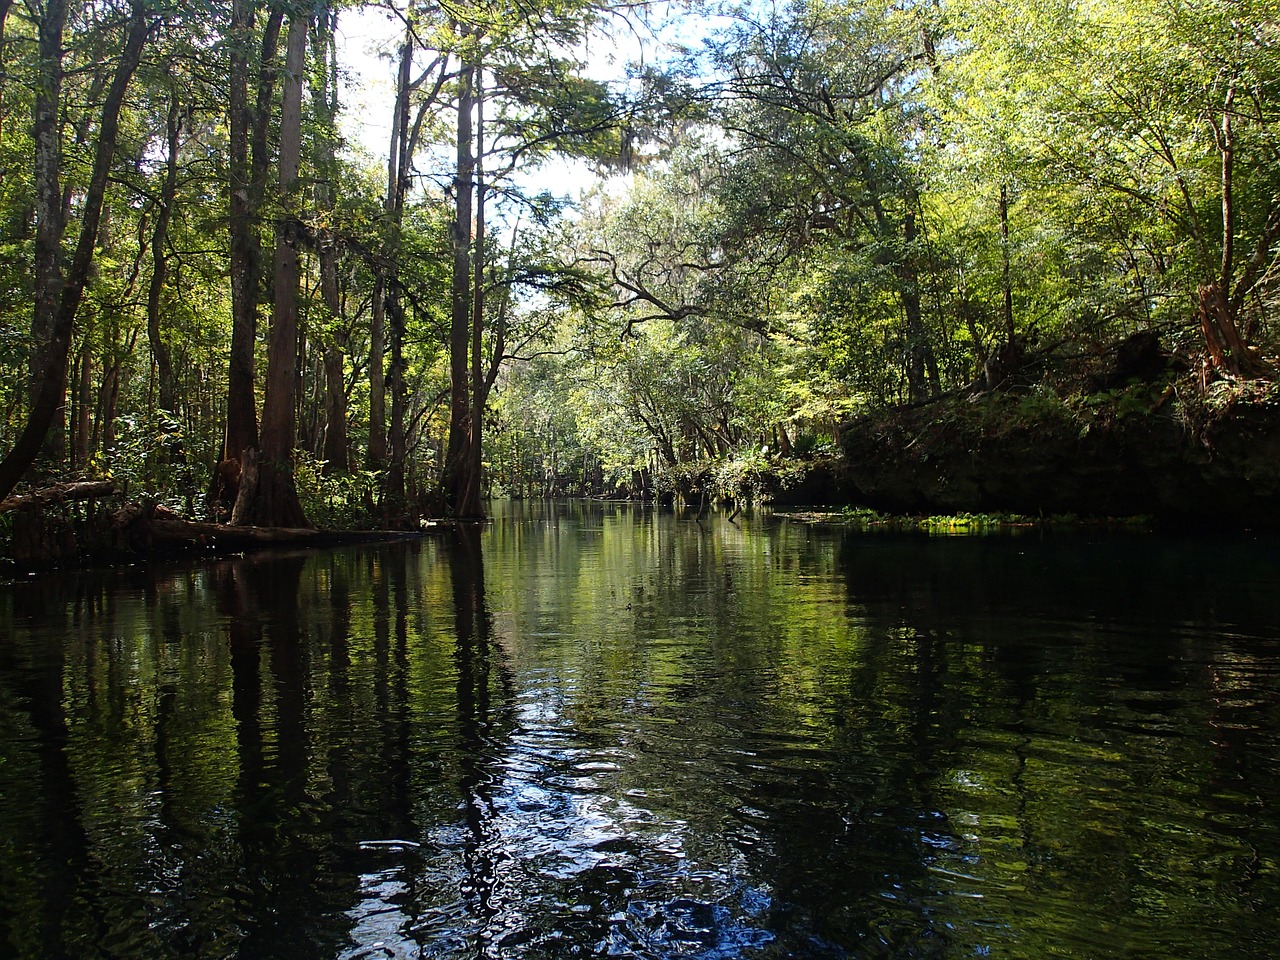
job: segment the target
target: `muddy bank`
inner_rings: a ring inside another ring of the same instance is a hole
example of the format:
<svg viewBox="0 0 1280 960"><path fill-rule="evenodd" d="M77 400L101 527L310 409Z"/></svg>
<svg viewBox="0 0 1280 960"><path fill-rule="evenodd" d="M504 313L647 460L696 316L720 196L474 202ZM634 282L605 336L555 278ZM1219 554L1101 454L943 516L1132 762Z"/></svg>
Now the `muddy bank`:
<svg viewBox="0 0 1280 960"><path fill-rule="evenodd" d="M1240 528L1280 528L1280 388L1266 381L1220 382L1204 387L1187 379L1141 384L1098 392L1061 394L1044 383L1028 390L999 391L851 422L842 431L843 461L836 467L828 489L841 502L906 513L1013 512L1031 515L1072 514L1088 517L1147 515L1160 521Z"/></svg>

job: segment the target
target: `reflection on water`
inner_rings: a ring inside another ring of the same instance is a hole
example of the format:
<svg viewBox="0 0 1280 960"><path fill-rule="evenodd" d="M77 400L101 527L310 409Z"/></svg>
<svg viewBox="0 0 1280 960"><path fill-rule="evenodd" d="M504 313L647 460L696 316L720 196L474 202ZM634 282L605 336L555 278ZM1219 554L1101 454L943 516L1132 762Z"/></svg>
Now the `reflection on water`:
<svg viewBox="0 0 1280 960"><path fill-rule="evenodd" d="M1065 536L944 539L846 534L776 520L695 522L629 507L512 508L487 527L370 549L238 559L192 567L88 573L0 586L0 956L321 958L412 957L1270 957L1280 933L1280 809L1280 559L1270 544Z"/></svg>

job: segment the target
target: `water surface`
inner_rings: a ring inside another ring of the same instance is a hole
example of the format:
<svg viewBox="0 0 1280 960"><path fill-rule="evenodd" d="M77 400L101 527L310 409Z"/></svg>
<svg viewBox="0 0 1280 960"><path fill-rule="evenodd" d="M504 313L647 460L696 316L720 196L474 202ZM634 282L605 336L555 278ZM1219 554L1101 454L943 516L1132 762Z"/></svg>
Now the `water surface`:
<svg viewBox="0 0 1280 960"><path fill-rule="evenodd" d="M641 957L645 958L1272 957L1280 937L1280 552L1268 541L1070 535L945 538L859 534L764 517L732 523L617 506L511 507L484 529L370 548L34 578L0 587L0 956L30 958Z"/></svg>

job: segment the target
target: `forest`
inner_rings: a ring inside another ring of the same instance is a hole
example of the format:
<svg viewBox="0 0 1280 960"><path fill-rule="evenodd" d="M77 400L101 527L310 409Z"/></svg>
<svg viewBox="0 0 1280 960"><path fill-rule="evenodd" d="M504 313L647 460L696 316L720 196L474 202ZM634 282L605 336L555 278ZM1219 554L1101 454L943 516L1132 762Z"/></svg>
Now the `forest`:
<svg viewBox="0 0 1280 960"><path fill-rule="evenodd" d="M1245 492L1240 511L1278 502L1280 466L1257 467L1280 443L1274 411L1280 262L1280 4L1275 0L865 0L800 0L711 7L601 0L393 0L356 6L331 0L0 0L0 538L24 538L22 515L38 512L37 553L61 521L109 523L106 492L157 517L273 528L415 528L426 519L483 517L488 497L591 496L742 504L853 470L840 496L893 506L1145 512L1141 496L1097 504L1101 481L1060 502L1016 494L1090 456L1119 465L1142 432L1200 471L1178 494L1204 504L1213 483ZM369 70L384 72L389 135L380 147L357 138L353 83ZM943 454L982 464L1029 445L1047 437L1059 459L1005 466L1006 478L965 489ZM344 30L358 16L386 26L374 60ZM1249 428L1234 447L1223 423L1247 408ZM546 170L569 170L575 196L547 187ZM946 489L903 492L927 467ZM1179 425L1175 438L1133 426L1154 419Z"/></svg>

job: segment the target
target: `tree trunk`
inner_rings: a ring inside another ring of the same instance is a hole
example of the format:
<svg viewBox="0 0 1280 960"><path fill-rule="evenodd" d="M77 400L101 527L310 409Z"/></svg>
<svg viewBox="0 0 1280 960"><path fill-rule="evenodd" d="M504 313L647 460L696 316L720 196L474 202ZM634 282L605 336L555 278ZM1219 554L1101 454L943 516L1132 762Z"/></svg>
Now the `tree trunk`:
<svg viewBox="0 0 1280 960"><path fill-rule="evenodd" d="M387 342L388 298L393 296L394 267L384 264L378 266L373 299L370 338L370 413L368 462L371 467L382 468L388 464L388 443L386 410L387 374L385 359ZM405 128L412 57L412 37L408 32L401 47L397 76L396 98L392 116L393 124L388 152L387 187L384 209L387 215L386 261L394 262L394 248L399 235L396 221L397 196L400 192L402 179L401 160L403 153L402 142L407 135ZM386 486L395 487L395 480L391 478Z"/></svg>
<svg viewBox="0 0 1280 960"><path fill-rule="evenodd" d="M1248 346L1240 332L1229 300L1220 284L1216 282L1201 286L1198 293L1199 306L1198 310L1201 330L1213 367L1231 376L1253 379L1274 377L1276 372L1260 355L1256 350Z"/></svg>
<svg viewBox="0 0 1280 960"><path fill-rule="evenodd" d="M931 395L930 382L937 378L936 367L924 322L919 290L919 277L914 265L914 247L916 240L915 214L909 212L904 216L903 231L904 250L896 269L900 290L900 297L905 316L906 370L910 401L924 400Z"/></svg>
<svg viewBox="0 0 1280 960"><path fill-rule="evenodd" d="M232 0L229 91L229 258L232 310L232 330L229 355L226 422L221 460L212 492L216 513L229 512L238 492L240 456L245 449L256 446L258 437L254 382L258 269L258 252L254 220L256 213L249 149L251 114L249 103L249 49L255 8L252 0Z"/></svg>
<svg viewBox="0 0 1280 960"><path fill-rule="evenodd" d="M76 391L75 439L73 447L73 467L82 472L87 465L90 457L91 421L90 409L92 393L92 353L87 343L83 343L81 349L79 376Z"/></svg>
<svg viewBox="0 0 1280 960"><path fill-rule="evenodd" d="M483 335L485 320L484 275L486 264L486 191L484 177L484 102L483 67L478 65L475 74L476 136L475 170L476 190L471 334L471 427L467 471L468 483L461 501L465 508L459 516L483 516L482 495L482 451L484 418L489 381L483 363Z"/></svg>
<svg viewBox="0 0 1280 960"><path fill-rule="evenodd" d="M387 298L387 309L390 355L387 371L389 392L391 400L388 436L389 452L384 488L387 499L393 510L399 510L404 506L407 450L407 433L406 424L407 412L406 361L404 355L405 323L405 311L397 290L390 289Z"/></svg>
<svg viewBox="0 0 1280 960"><path fill-rule="evenodd" d="M12 0L0 0L0 49L3 49L7 19L8 14L12 6ZM4 79L4 74L0 72L0 97L1 99L4 91L3 81Z"/></svg>
<svg viewBox="0 0 1280 960"><path fill-rule="evenodd" d="M161 300L168 273L167 247L169 227L176 195L179 141L182 127L183 112L176 94L171 99L168 113L166 137L167 153L165 173L151 243L152 271L147 300L148 336L158 380L158 407L171 415L177 410L176 384L171 361L171 350L161 330Z"/></svg>
<svg viewBox="0 0 1280 960"><path fill-rule="evenodd" d="M367 464L372 469L383 469L387 460L386 408L385 359L386 347L386 267L378 266L371 312L369 355L369 377L370 387Z"/></svg>
<svg viewBox="0 0 1280 960"><path fill-rule="evenodd" d="M282 212L276 236L273 304L261 438L261 455L244 461L242 469L253 459L255 470L245 471L233 513L233 524L288 527L309 527L295 488L293 466L296 419L298 332L299 224L295 217L301 146L301 97L309 17L294 15L289 24L280 116L279 193Z"/></svg>
<svg viewBox="0 0 1280 960"><path fill-rule="evenodd" d="M65 397L71 341L75 319L92 266L108 179L115 153L120 110L129 84L138 65L149 28L144 0L133 0L123 48L102 107L90 180L81 209L81 228L72 262L64 280L56 267L46 278L60 291L56 300L48 301L48 290L41 290L45 304L56 307L47 340L39 347L39 388L34 393L29 420L11 451L0 463L0 500L7 496L35 460ZM37 154L51 148L54 152L36 165L56 185L59 174L57 138L42 140L37 136ZM57 27L57 63L48 68L52 77L61 77L61 26ZM40 182L41 202L46 203L58 193ZM52 108L56 134L57 101ZM36 310L42 308L38 296ZM65 10L59 16L65 22Z"/></svg>
<svg viewBox="0 0 1280 960"><path fill-rule="evenodd" d="M32 351L30 357L29 381L30 397L40 397L44 384L48 353L55 348L54 332L63 283L61 245L66 222L61 183L62 147L59 117L63 76L63 35L68 17L67 0L50 0L37 23L39 66L33 109L34 171L35 184L34 303L31 326ZM55 430L47 441L41 438L49 459L61 459L61 430Z"/></svg>
<svg viewBox="0 0 1280 960"><path fill-rule="evenodd" d="M255 361L259 288L262 271L258 221L268 165L268 123L275 76L278 41L283 15L280 9L273 10L264 27L255 102L251 107L249 97L250 48L256 9L254 0L233 0L229 98L230 260L232 302L232 331L228 371L226 426L221 461L215 475L213 496L216 512L229 513L237 498L242 451L259 443L255 393Z"/></svg>
<svg viewBox="0 0 1280 960"><path fill-rule="evenodd" d="M1008 203L1007 185L1001 184L998 204L1002 266L1002 279L1003 309L1006 344L1013 344L1015 336L1015 326L1011 282L1011 260L1009 244Z"/></svg>
<svg viewBox="0 0 1280 960"><path fill-rule="evenodd" d="M347 338L342 298L338 279L339 245L333 230L327 226L320 231L318 245L321 297L331 319L323 338L322 355L324 382L324 432L322 454L325 476L347 474L351 467L347 423L347 401L344 372L344 350ZM320 137L320 152L317 160L320 171L316 186L316 204L321 211L331 212L334 205L334 185L338 172L335 148L338 105L338 78L335 37L338 12L326 8L318 20L318 62L322 71L322 83L318 84L314 93L315 113L323 119L324 129Z"/></svg>
<svg viewBox="0 0 1280 960"><path fill-rule="evenodd" d="M388 217L387 258L391 262L386 275L385 307L390 354L387 370L391 399L388 467L384 487L387 500L398 513L404 505L407 450L407 402L404 355L405 317L398 276L398 258L410 159L409 101L413 52L413 34L407 30L400 52L391 144L389 152L387 206Z"/></svg>
<svg viewBox="0 0 1280 960"><path fill-rule="evenodd" d="M471 394L469 386L469 356L472 306L471 263L473 180L474 167L472 113L474 105L473 87L475 71L473 65L464 65L461 72L457 122L456 205L452 236L454 254L451 293L452 312L449 345L451 386L450 397L450 424L446 457L441 480L443 500L447 512L456 517L477 516L479 505L471 502Z"/></svg>

